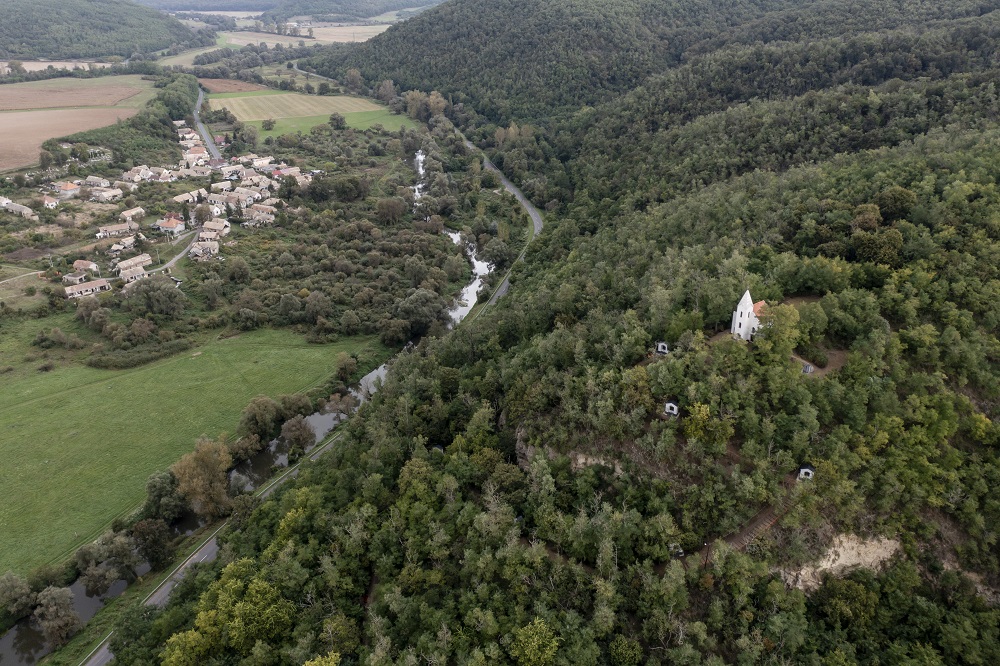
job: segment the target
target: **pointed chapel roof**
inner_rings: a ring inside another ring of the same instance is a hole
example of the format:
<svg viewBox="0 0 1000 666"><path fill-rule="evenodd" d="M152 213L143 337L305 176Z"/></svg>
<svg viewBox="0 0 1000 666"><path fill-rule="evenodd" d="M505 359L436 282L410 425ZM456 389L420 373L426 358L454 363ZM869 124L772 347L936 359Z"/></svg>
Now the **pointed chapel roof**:
<svg viewBox="0 0 1000 666"><path fill-rule="evenodd" d="M738 310L748 310L754 308L754 304L749 290L746 290L740 301L738 305Z"/></svg>

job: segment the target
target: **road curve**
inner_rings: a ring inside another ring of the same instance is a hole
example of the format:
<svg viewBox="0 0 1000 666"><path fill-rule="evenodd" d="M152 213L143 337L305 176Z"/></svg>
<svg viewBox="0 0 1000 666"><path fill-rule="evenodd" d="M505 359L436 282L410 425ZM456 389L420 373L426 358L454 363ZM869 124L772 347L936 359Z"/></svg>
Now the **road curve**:
<svg viewBox="0 0 1000 666"><path fill-rule="evenodd" d="M544 225L544 219L541 213L530 201L517 186L512 183L484 154L483 161L486 169L496 174L507 191L513 194L532 220L534 237L541 233ZM493 305L509 291L510 285L509 280L512 267L487 302L487 306ZM466 139L465 143L466 147L473 150L478 149L472 142ZM521 262L527 250L527 243L516 260Z"/></svg>

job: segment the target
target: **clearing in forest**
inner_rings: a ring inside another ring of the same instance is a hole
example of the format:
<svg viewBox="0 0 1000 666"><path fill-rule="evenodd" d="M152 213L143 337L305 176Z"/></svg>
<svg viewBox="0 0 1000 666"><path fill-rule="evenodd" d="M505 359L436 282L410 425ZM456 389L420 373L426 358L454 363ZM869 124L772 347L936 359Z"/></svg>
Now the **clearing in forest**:
<svg viewBox="0 0 1000 666"><path fill-rule="evenodd" d="M33 364L20 363L5 375L0 414L0 530L0 571L11 569L24 574L38 565L65 557L81 544L99 535L115 517L129 512L143 502L145 481L152 472L166 469L193 447L198 436L234 432L242 410L254 396L286 394L308 389L329 378L339 352L358 353L364 366L378 364L386 353L374 337L357 337L326 345L307 344L302 337L287 331L259 330L208 344L148 365L128 370L99 370L71 362L42 373L34 367L46 362L39 357ZM40 329L56 325L70 334L78 325L70 314L57 319L29 320L0 336L0 357L20 360L36 349L29 344Z"/></svg>

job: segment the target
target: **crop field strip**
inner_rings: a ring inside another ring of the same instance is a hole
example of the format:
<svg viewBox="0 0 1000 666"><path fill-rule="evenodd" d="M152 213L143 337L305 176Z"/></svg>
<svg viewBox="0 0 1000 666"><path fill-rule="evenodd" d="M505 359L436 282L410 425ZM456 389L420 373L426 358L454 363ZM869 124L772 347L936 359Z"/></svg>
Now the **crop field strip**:
<svg viewBox="0 0 1000 666"><path fill-rule="evenodd" d="M285 95L229 96L218 99L214 97L210 98L212 108L227 108L241 121L304 117L327 115L335 112L344 114L357 112L380 111L385 107L361 98L345 96L319 97L290 93Z"/></svg>
<svg viewBox="0 0 1000 666"><path fill-rule="evenodd" d="M288 331L258 331L206 345L140 368L121 371L101 370L75 365L45 373L12 373L5 381L3 401L0 405L0 455L6 461L0 472L0 569L25 571L67 553L82 541L96 536L114 517L142 502L145 479L154 471L165 469L193 447L197 436L233 432L243 408L255 395L291 393L316 385L331 374L334 359L341 350L371 357L380 351L374 338L354 338L330 345L310 345ZM24 347L33 333L30 326L16 332L1 347Z"/></svg>
<svg viewBox="0 0 1000 666"><path fill-rule="evenodd" d="M51 138L104 127L133 116L155 93L151 83L136 75L91 79L57 79L0 86L0 142L3 146L0 156L0 171L28 166L37 162L39 149L44 141Z"/></svg>

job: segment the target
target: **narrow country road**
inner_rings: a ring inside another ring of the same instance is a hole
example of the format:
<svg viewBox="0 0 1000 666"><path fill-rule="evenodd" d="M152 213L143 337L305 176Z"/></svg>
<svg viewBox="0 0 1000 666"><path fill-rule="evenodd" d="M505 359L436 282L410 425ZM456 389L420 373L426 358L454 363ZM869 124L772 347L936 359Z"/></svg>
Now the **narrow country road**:
<svg viewBox="0 0 1000 666"><path fill-rule="evenodd" d="M195 121L197 130L201 135L206 147L213 159L221 159L222 157L216 145L213 137L202 122L200 116L200 112L204 99L204 91L199 88L199 96L194 109L193 114Z"/></svg>
<svg viewBox="0 0 1000 666"><path fill-rule="evenodd" d="M145 605L161 607L165 606L172 590L184 577L192 565L215 561L219 551L217 536L228 524L228 520L214 531L205 543L174 569L168 577L142 601ZM306 459L313 462L331 449L333 444L341 438L339 432L314 448L305 459L289 469L282 475L271 481L259 494L260 499L265 499L284 483L289 480L297 477L301 465ZM105 666L111 663L114 658L109 646L113 631L81 662L80 666Z"/></svg>
<svg viewBox="0 0 1000 666"><path fill-rule="evenodd" d="M544 225L544 220L542 214L530 201L517 186L512 183L484 154L483 160L486 169L496 174L507 191L513 194L532 220L534 237L541 233ZM487 306L493 305L508 292L510 285L509 280L512 267L500 285L494 292L487 302ZM527 249L527 243L526 245L515 261L522 261ZM477 148L472 142L466 139L465 144L470 149L476 150Z"/></svg>
<svg viewBox="0 0 1000 666"><path fill-rule="evenodd" d="M182 258L187 255L194 243L197 242L198 235L198 231L192 231L191 240L180 253L175 256L162 266L148 272L151 273L160 272L171 268Z"/></svg>

